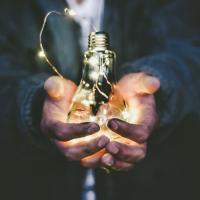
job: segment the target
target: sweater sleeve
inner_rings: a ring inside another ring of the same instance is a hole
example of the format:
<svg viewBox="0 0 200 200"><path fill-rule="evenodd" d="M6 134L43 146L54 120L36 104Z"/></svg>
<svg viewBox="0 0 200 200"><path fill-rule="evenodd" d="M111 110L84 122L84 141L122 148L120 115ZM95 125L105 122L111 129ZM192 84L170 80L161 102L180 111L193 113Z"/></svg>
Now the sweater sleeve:
<svg viewBox="0 0 200 200"><path fill-rule="evenodd" d="M158 142L165 140L182 121L191 115L199 117L200 115L200 80L199 76L200 72L200 42L199 31L196 24L194 23L195 19L192 16L181 15L178 11L167 8L154 13L151 18L151 22L150 31L157 40L160 47L159 50L133 61L127 62L122 65L119 71L119 78L129 73L142 72L152 75L158 78L161 83L161 87L159 91L156 95L157 110L159 117L159 122L156 131L160 134L153 134Z"/></svg>
<svg viewBox="0 0 200 200"><path fill-rule="evenodd" d="M36 53L38 42L38 32L39 32L34 19L30 12L26 14L27 9L20 8L26 13L16 14L17 10L17 7L15 11L15 6L10 6L10 4L5 1L1 2L0 23L1 27L0 42L0 102L1 107L0 118L0 155L7 158L10 157L14 158L19 157L31 157L31 155L40 156L41 152L48 153L54 152L54 148L41 132L40 127L40 122L45 94L43 87L43 82L51 75L44 70L46 66L36 58ZM22 15L26 22L26 23L20 18ZM27 22L31 23L31 27L28 26Z"/></svg>

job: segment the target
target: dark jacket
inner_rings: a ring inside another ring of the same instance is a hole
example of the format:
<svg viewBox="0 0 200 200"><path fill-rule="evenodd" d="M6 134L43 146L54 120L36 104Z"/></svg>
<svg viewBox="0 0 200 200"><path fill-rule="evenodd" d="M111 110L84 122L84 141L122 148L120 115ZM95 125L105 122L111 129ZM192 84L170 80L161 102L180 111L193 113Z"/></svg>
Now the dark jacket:
<svg viewBox="0 0 200 200"><path fill-rule="evenodd" d="M114 173L110 175L103 174L100 170L96 172L97 180L96 189L100 200L142 199L160 199L165 200L194 199L198 192L198 154L200 102L200 40L199 5L195 0L189 1L185 0L122 0L105 0L105 10L103 20L102 29L110 34L112 48L117 54L117 69L118 79L129 72L146 72L159 78L161 82L161 90L156 94L157 108L159 115L159 123L150 140L147 158L137 166L135 170L128 173ZM84 170L79 164L66 161L48 141L42 134L39 127L41 116L42 104L45 95L42 86L45 79L53 74L46 63L38 58L39 42L38 37L44 15L51 10L62 11L67 5L65 0L34 0L30 1L20 0L15 1L7 0L2 0L0 4L0 101L1 108L0 117L0 138L1 174L0 179L2 199L79 199ZM80 81L82 64L81 62L82 56L78 42L80 31L79 26L72 20L56 17L50 17L44 35L44 43L50 57L65 77L71 79L77 83Z"/></svg>

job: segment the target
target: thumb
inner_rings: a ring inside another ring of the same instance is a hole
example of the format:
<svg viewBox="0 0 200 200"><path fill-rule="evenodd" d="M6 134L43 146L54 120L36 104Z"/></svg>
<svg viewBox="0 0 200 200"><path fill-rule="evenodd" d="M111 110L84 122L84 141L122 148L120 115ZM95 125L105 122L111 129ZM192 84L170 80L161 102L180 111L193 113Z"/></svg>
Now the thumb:
<svg viewBox="0 0 200 200"><path fill-rule="evenodd" d="M148 75L144 73L142 73L135 86L135 90L137 93L148 94L154 94L160 87L160 82L158 78Z"/></svg>
<svg viewBox="0 0 200 200"><path fill-rule="evenodd" d="M133 97L134 95L139 94L154 94L160 87L160 82L158 78L145 74L147 73L140 72L138 73L131 73L127 75L124 76L117 84L115 88L115 92L119 97L118 93L119 94L125 99L128 99Z"/></svg>
<svg viewBox="0 0 200 200"><path fill-rule="evenodd" d="M63 99L66 95L69 97L73 96L74 93L76 89L76 86L72 81L61 78L58 76L52 76L46 80L44 84L44 88L46 91L49 97L55 100L59 100Z"/></svg>
<svg viewBox="0 0 200 200"><path fill-rule="evenodd" d="M63 95L64 97L64 86L62 78L61 78L57 76L53 76L49 78L45 81L44 86L44 88L49 96L50 97L56 99L60 99Z"/></svg>

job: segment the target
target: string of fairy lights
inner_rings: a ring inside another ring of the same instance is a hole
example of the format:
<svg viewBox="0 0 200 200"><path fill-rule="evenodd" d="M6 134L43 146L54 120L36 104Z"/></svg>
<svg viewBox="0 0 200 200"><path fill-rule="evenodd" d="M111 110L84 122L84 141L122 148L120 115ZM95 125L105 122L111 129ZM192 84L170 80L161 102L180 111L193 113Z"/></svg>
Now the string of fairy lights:
<svg viewBox="0 0 200 200"><path fill-rule="evenodd" d="M75 20L75 17L85 21L90 24L90 25L95 33L97 31L96 27L92 24L85 18L78 15L74 10L65 7L64 12L55 11L55 10L49 12L45 15L41 29L39 35L39 43L40 49L38 53L38 55L40 58L45 60L51 68L59 77L63 78L63 76L59 71L58 69L50 60L43 45L43 34L48 18L52 15L56 15L66 17L68 17ZM95 80L95 84L93 88L92 93L95 93L95 89L103 96L108 100L109 100L109 96L102 91L101 90L98 85L98 82L99 76L103 76L106 81L107 84L111 86L112 93L113 91L113 84L108 80L107 76L103 70L97 71L93 70L95 71L89 72L89 76L91 80ZM122 109L120 109L121 115L124 120L128 121L135 116L133 112L131 114L125 107ZM94 66L99 64L101 67L105 67L107 65L104 63L98 63L99 61L94 57L93 57L89 60L89 64ZM104 118L107 116L108 112L105 108L102 112L102 120L101 118L99 122L101 123L105 123L106 119ZM94 121L98 118L95 117L97 116L91 115L89 119L90 121ZM89 100L84 99L82 103L85 104L90 104ZM77 100L75 95L72 101L72 104ZM69 107L72 108L72 106ZM87 84L89 83L84 83Z"/></svg>
<svg viewBox="0 0 200 200"><path fill-rule="evenodd" d="M48 12L45 16L43 22L39 35L39 43L40 49L38 53L38 55L41 59L45 59L45 60L56 74L60 77L63 78L62 74L61 74L56 66L50 61L44 48L42 38L43 40L43 34L47 21L50 16L51 15L55 15L67 17L74 19L75 15L78 19L79 18L84 21L85 21L90 24L90 25L95 32L97 31L96 27L92 24L85 18L78 15L74 10L67 8L65 8L63 13L58 11L53 10L53 11Z"/></svg>

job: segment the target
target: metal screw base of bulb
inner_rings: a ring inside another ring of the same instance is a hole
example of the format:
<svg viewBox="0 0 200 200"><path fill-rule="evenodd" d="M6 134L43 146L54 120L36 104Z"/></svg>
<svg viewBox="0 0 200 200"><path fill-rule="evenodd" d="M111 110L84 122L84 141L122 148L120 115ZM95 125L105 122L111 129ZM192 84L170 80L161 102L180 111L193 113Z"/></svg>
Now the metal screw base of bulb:
<svg viewBox="0 0 200 200"><path fill-rule="evenodd" d="M88 46L89 50L93 49L100 50L105 50L109 49L109 37L107 33L103 32L93 32L89 35Z"/></svg>
<svg viewBox="0 0 200 200"><path fill-rule="evenodd" d="M114 89L113 84L115 84L115 54L114 52L110 50L109 37L107 33L103 32L93 32L89 35L88 42L88 51L85 52L83 61L84 63L83 73L81 81L75 94L68 115L68 122L78 123L81 122L86 122L90 121L95 122L99 124L101 128L99 132L95 134L95 137L101 135L105 135L112 140L120 136L111 131L107 126L107 122L111 115L117 117L121 118L121 104L118 106L111 106L110 99L114 93ZM87 137L92 139L94 135Z"/></svg>

